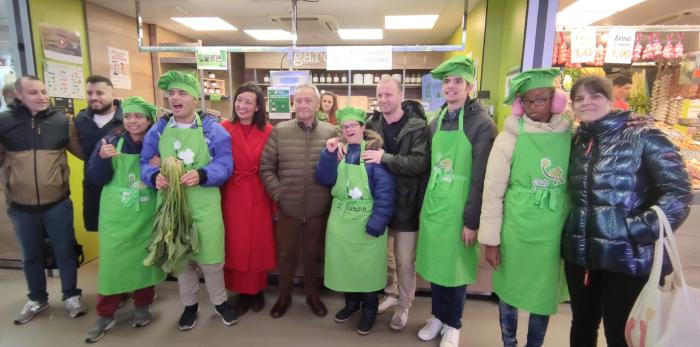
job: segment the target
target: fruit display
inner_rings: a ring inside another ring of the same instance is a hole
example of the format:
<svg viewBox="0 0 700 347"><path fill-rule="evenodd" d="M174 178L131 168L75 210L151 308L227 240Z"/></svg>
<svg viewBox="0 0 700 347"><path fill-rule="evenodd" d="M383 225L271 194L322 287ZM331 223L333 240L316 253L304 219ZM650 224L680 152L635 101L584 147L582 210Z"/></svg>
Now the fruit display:
<svg viewBox="0 0 700 347"><path fill-rule="evenodd" d="M694 140L692 136L698 129L696 128L687 128L687 134L681 131L672 127L664 122L654 124L657 127L667 134L672 141L680 150L685 162L688 171L691 177L692 183L693 190L700 190L700 142Z"/></svg>
<svg viewBox="0 0 700 347"><path fill-rule="evenodd" d="M693 189L696 190L700 189L700 160L694 159L685 159L686 166L690 175Z"/></svg>
<svg viewBox="0 0 700 347"><path fill-rule="evenodd" d="M673 76L673 72L671 68L666 68L658 72L652 88L651 107L651 113L654 117L656 121L665 121L669 110L669 103L671 99L670 89Z"/></svg>

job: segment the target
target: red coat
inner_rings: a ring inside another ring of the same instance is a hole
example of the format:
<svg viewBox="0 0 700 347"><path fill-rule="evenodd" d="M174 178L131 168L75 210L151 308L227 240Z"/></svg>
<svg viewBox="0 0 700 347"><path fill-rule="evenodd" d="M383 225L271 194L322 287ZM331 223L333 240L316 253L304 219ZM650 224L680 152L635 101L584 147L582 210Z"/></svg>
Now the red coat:
<svg viewBox="0 0 700 347"><path fill-rule="evenodd" d="M234 163L234 173L221 189L222 195L222 211L225 228L225 269L229 270L257 272L274 269L276 265L275 243L272 216L273 203L266 192L258 172L261 155L267 139L273 127L268 124L262 131L254 125L246 139L240 123L233 123L223 120L222 125L227 131L231 138Z"/></svg>

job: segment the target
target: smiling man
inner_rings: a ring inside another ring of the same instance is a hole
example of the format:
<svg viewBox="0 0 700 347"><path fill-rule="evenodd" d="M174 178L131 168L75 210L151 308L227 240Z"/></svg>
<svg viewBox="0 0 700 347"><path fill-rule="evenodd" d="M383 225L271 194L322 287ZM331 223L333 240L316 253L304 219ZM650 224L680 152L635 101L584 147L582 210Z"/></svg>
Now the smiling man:
<svg viewBox="0 0 700 347"><path fill-rule="evenodd" d="M301 252L304 274L306 301L314 314L318 316L325 316L328 311L318 295L322 265L326 223L330 207L330 190L317 183L314 178L314 170L327 141L336 135L336 128L328 122L319 122L315 115L320 103L320 96L316 87L308 84L297 85L294 97L296 119L281 122L274 127L266 143L260 162L260 175L267 192L279 207L277 229L279 276L279 298L270 313L273 318L279 318L285 314L290 305L294 277Z"/></svg>
<svg viewBox="0 0 700 347"><path fill-rule="evenodd" d="M444 62L431 72L434 78L442 80L442 91L446 101L438 117L431 121L431 172L421 211L418 238L416 269L419 274L431 283L432 316L418 334L419 338L425 341L434 339L442 332L441 347L457 347L459 342L459 335L467 285L475 282L478 259L477 231L479 226L485 170L489 154L497 132L495 124L479 101L470 98L469 94L474 87L475 67L472 59L465 56L456 56Z"/></svg>
<svg viewBox="0 0 700 347"><path fill-rule="evenodd" d="M86 81L86 92L88 104L88 108L80 111L75 120L82 151L88 155L93 152L94 148L101 139L115 129L122 126L123 118L120 101L114 98L114 89L110 80L104 76L94 75L88 77ZM91 231L97 231L98 224L99 206L101 187L90 184L88 180L83 178L83 217L86 230ZM88 164L85 164L84 177L86 177Z"/></svg>

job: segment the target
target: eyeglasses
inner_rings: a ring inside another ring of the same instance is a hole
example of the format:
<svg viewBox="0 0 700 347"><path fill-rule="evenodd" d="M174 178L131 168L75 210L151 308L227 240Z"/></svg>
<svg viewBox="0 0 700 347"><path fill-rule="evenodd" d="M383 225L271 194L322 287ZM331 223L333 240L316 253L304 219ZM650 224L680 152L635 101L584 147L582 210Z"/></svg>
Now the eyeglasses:
<svg viewBox="0 0 700 347"><path fill-rule="evenodd" d="M537 98L529 100L527 99L520 99L520 101L521 105L526 107L531 105L540 106L544 105L546 102L550 100L550 96L545 98Z"/></svg>
<svg viewBox="0 0 700 347"><path fill-rule="evenodd" d="M354 124L343 125L340 127L344 130L348 130L353 129L357 127L360 127L361 125L357 123L352 123Z"/></svg>

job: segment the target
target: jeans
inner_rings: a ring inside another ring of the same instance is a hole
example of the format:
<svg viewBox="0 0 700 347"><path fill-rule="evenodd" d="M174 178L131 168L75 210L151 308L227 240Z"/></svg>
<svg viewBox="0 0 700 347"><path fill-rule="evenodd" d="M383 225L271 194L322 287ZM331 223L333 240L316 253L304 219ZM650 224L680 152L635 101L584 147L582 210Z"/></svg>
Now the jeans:
<svg viewBox="0 0 700 347"><path fill-rule="evenodd" d="M500 300L499 307L500 324L504 347L517 347L517 335L518 313L518 309ZM544 339L547 329L550 316L534 314L530 312L529 319L527 342L526 347L539 347L543 345Z"/></svg>
<svg viewBox="0 0 700 347"><path fill-rule="evenodd" d="M63 300L81 294L81 290L77 288L77 257L74 250L75 240L73 220L73 207L70 199L66 199L42 212L28 212L12 207L8 208L8 214L14 226L22 251L22 265L29 291L28 297L30 300L44 302L48 300L48 294L46 290L46 279L44 269L44 229L51 243L56 263L59 270L63 296Z"/></svg>
<svg viewBox="0 0 700 347"><path fill-rule="evenodd" d="M437 284L431 283L432 309L431 313L443 323L455 329L460 329L462 325L461 320L462 315L466 298L466 285L455 287L445 287Z"/></svg>
<svg viewBox="0 0 700 347"><path fill-rule="evenodd" d="M602 318L607 345L611 347L627 347L624 332L628 316L640 292L648 280L648 276L634 276L602 270L590 270L588 286L584 284L585 269L576 265L565 262L565 272L571 300L572 318L572 324L570 334L570 347L593 347L597 346L598 329Z"/></svg>

